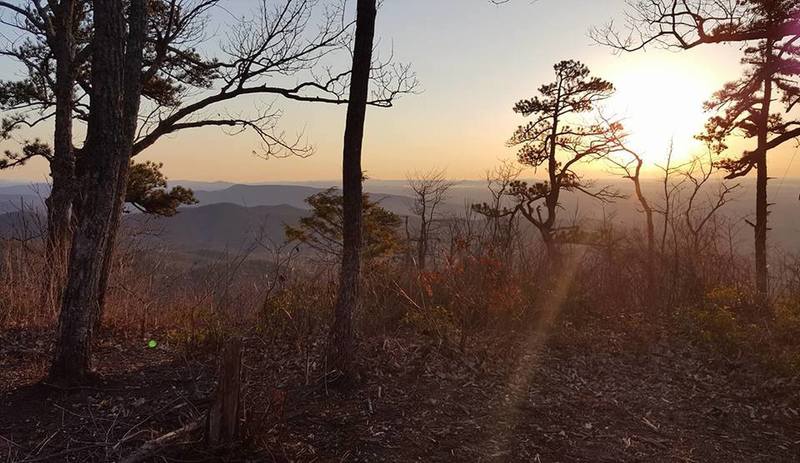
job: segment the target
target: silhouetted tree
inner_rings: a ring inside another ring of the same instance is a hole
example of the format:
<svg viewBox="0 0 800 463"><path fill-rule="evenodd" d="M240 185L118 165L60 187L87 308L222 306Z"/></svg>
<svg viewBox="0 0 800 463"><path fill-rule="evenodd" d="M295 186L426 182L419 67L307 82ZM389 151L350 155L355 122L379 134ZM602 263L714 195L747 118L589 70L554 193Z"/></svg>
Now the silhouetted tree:
<svg viewBox="0 0 800 463"><path fill-rule="evenodd" d="M694 48L702 45L763 40L771 38L778 41L800 34L800 7L795 0L741 0L729 1L707 0L628 0L625 26L619 29L612 23L604 27L594 29L591 34L596 41L622 51L636 51L652 46L682 49ZM785 12L779 16L770 16L768 10Z"/></svg>
<svg viewBox="0 0 800 463"><path fill-rule="evenodd" d="M486 174L487 188L491 196L490 202L479 205L473 205L473 210L478 212L491 210L492 214L486 216L488 221L489 231L488 240L494 246L499 246L508 263L513 253L512 243L515 235L514 230L518 222L517 217L519 211L506 207L509 192L524 170L522 166L509 159Z"/></svg>
<svg viewBox="0 0 800 463"><path fill-rule="evenodd" d="M353 361L355 346L353 328L353 313L359 305L360 258L362 243L362 178L361 155L375 30L376 0L358 0L357 7L356 32L352 63L352 75L344 136L343 157L343 248L339 287L335 307L328 354L328 364L330 368L341 373L345 384L354 378Z"/></svg>
<svg viewBox="0 0 800 463"><path fill-rule="evenodd" d="M641 179L641 171L644 164L644 160L641 155L627 144L627 134L623 132L623 128L621 124L608 123L611 128L609 132L610 140L614 146L614 154L606 158L617 170L621 172L624 178L629 180L633 183L635 195L645 217L646 225L647 250L646 263L647 293L650 294L655 286L655 232L654 209L642 190Z"/></svg>
<svg viewBox="0 0 800 463"><path fill-rule="evenodd" d="M769 207L767 188L769 178L767 158L769 151L799 136L800 122L792 119L785 120L783 114L788 114L800 100L800 89L798 60L800 51L795 44L796 38L781 42L771 39L766 39L746 49L743 61L748 67L741 79L727 84L706 103L706 109L720 113L710 119L706 125L706 132L699 137L711 144L717 153L727 152L729 139L735 137L755 140L755 149L745 150L738 158L722 160L717 164L728 172L727 178L731 179L747 175L752 169L756 169L756 220L754 224L755 236L756 286L764 298L768 291L767 243Z"/></svg>
<svg viewBox="0 0 800 463"><path fill-rule="evenodd" d="M556 261L558 250L558 233L563 230L558 226L557 217L562 191L580 192L602 201L608 201L619 196L607 187L592 191L592 183L581 178L575 170L576 164L604 158L614 144L608 138L609 127L599 124L585 124L576 117L592 111L597 103L609 98L613 92L613 84L596 77L589 77L590 70L580 62L569 60L554 65L556 80L539 88L540 96L517 102L513 111L534 119L527 124L519 126L509 142L510 146L519 146L518 159L521 164L535 168L544 167L548 179L530 184L524 181L514 181L508 194L514 198L516 210L538 229L546 246L551 263ZM498 213L481 208L483 213Z"/></svg>
<svg viewBox="0 0 800 463"><path fill-rule="evenodd" d="M715 214L731 200L731 196L739 186L739 184L730 185L725 182L720 182L714 194L702 193L713 179L716 164L713 160L712 153L708 153L707 157L695 156L688 165L679 170L679 174L686 180L682 183L688 186L688 198L683 206L682 214L688 235L690 258L695 259L703 250L703 230L710 222L714 218Z"/></svg>
<svg viewBox="0 0 800 463"><path fill-rule="evenodd" d="M643 49L650 45L687 49L706 44L725 43L756 43L745 49L744 63L750 66L743 79L729 84L714 97L706 108L726 112L710 120L704 138L719 141L734 133L756 139L756 147L751 151L745 151L738 160L724 162L720 165L729 170L729 178L741 177L756 168L756 221L754 227L756 274L756 287L765 301L768 293L767 241L769 205L767 195L767 154L769 150L800 135L800 126L796 121L786 122L772 114L774 93L784 92L783 102L787 113L796 102L796 85L789 82L797 76L796 56L797 48L795 44L800 33L800 4L795 0L743 0L732 2L724 2L709 0L659 0L643 2L630 2L628 15L630 20L626 31L621 32L610 26L594 32L594 39L620 50L631 51ZM724 149L724 143L717 146Z"/></svg>
<svg viewBox="0 0 800 463"><path fill-rule="evenodd" d="M414 196L414 201L411 208L411 212L420 219L420 224L417 239L417 265L420 270L425 270L431 235L434 230L434 226L440 215L440 208L447 199L448 191L456 184L446 179L444 170L437 171L433 170L422 174L418 173L408 178L407 182Z"/></svg>

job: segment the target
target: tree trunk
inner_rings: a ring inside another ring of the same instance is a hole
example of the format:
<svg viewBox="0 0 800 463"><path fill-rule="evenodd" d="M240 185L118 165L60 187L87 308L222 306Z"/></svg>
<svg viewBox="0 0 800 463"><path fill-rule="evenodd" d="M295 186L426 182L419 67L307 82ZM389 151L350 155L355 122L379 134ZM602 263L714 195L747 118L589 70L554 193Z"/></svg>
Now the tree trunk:
<svg viewBox="0 0 800 463"><path fill-rule="evenodd" d="M129 165L132 155L133 145L136 134L143 82L141 68L145 35L146 19L145 0L137 0L131 3L138 9L131 9L131 27L137 27L136 33L129 34L127 46L128 53L126 57L124 86L125 92L123 103L123 141L124 157ZM120 170L117 177L116 193L110 228L111 232L105 245L102 269L100 275L100 280L97 304L93 322L96 330L100 329L106 304L107 289L113 263L113 256L116 244L116 240L121 221L128 183L128 166L124 170Z"/></svg>
<svg viewBox="0 0 800 463"><path fill-rule="evenodd" d="M543 237L547 252L547 268L550 278L556 278L560 267L560 259L558 245L554 230L556 223L556 217L559 201L561 184L564 172L558 173L560 164L557 159L557 143L560 111L561 105L563 77L559 74L557 94L552 119L552 125L550 137L550 151L548 157L549 190L545 198L547 217L540 229Z"/></svg>
<svg viewBox="0 0 800 463"><path fill-rule="evenodd" d="M428 237L427 230L428 226L424 216L425 213L423 209L423 215L420 227L420 232L419 237L417 257L418 261L418 267L420 271L424 271L426 266L427 247L427 243Z"/></svg>
<svg viewBox="0 0 800 463"><path fill-rule="evenodd" d="M644 293L649 297L654 295L655 281L654 269L655 259L655 235L654 212L643 192L641 187L640 174L643 163L642 159L638 159L635 176L630 177L635 187L635 193L640 204L644 212L646 220L647 248L647 253L645 267L647 286Z"/></svg>
<svg viewBox="0 0 800 463"><path fill-rule="evenodd" d="M339 289L335 309L328 356L330 368L337 370L343 375L345 380L353 378L354 337L352 318L359 301L360 254L362 239L362 179L361 156L371 64L376 12L376 0L358 0L355 44L353 56L353 64L343 149L343 249Z"/></svg>
<svg viewBox="0 0 800 463"><path fill-rule="evenodd" d="M53 47L56 63L56 74L55 97L56 102L53 158L50 163L52 182L50 195L46 201L47 215L46 261L47 265L40 307L42 313L55 311L55 306L60 300L71 237L71 218L75 172L75 159L73 147L72 120L75 78L74 69L74 57L75 49L74 32L75 10L74 0L62 0L54 10L55 40Z"/></svg>
<svg viewBox="0 0 800 463"><path fill-rule="evenodd" d="M94 18L95 30L91 77L92 89L89 118L81 179L80 212L71 249L67 280L59 320L59 334L50 374L51 380L63 383L79 383L85 381L91 370L90 364L94 320L98 311L97 307L107 246L113 241L116 207L120 195L118 179L127 177L131 147L126 135L129 131L130 109L129 98L139 99L139 84L146 17L145 0L133 0L128 10L130 21L126 56L126 36L122 0L94 0Z"/></svg>
<svg viewBox="0 0 800 463"><path fill-rule="evenodd" d="M45 246L45 259L46 265L40 304L41 313L54 312L56 306L60 301L67 264L72 233L72 206L74 197L72 189L74 185L74 158L65 158L63 152L59 153L59 142L55 141L53 160L50 164L51 168L52 185L50 194L46 201L47 211L47 234ZM55 140L58 140L61 135L56 135ZM59 120L56 125L59 132Z"/></svg>
<svg viewBox="0 0 800 463"><path fill-rule="evenodd" d="M547 268L551 270L555 269L557 266L559 258L559 253L557 240L552 229L545 224L544 228L540 228L540 233L545 244L546 254L548 260L547 264Z"/></svg>
<svg viewBox="0 0 800 463"><path fill-rule="evenodd" d="M756 221L754 234L755 240L755 253L756 287L762 302L766 302L768 298L767 234L768 230L768 194L767 148L769 125L769 116L772 97L772 65L773 43L770 39L766 44L765 55L766 76L764 82L764 90L761 115L758 130L758 140L756 166L757 173L756 190Z"/></svg>
<svg viewBox="0 0 800 463"><path fill-rule="evenodd" d="M116 237L121 221L127 184L127 175L120 175L118 180L117 189L117 197L115 200L111 228L114 232L109 236L104 249L103 266L100 276L100 280L98 296L98 301L93 321L95 331L102 327L102 320L106 305L109 278L112 272L114 252L116 244Z"/></svg>
<svg viewBox="0 0 800 463"><path fill-rule="evenodd" d="M217 386L213 403L209 409L206 421L206 441L209 446L232 445L239 436L240 427L239 422L241 414L241 341L240 337L234 337L226 342L219 360Z"/></svg>

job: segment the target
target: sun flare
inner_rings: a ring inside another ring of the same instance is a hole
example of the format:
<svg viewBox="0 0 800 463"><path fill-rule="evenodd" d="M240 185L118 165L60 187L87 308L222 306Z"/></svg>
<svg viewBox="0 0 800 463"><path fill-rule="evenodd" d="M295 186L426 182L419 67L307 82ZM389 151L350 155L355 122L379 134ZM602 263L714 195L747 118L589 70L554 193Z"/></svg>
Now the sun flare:
<svg viewBox="0 0 800 463"><path fill-rule="evenodd" d="M719 84L710 71L700 66L672 65L671 60L661 57L657 59L641 59L639 63L621 68L610 78L618 90L605 109L616 117L622 119L628 133L630 146L639 152L649 166L664 164L671 143L673 147L673 160L681 163L704 148L694 137L702 131L708 116L703 110L703 102L708 100Z"/></svg>

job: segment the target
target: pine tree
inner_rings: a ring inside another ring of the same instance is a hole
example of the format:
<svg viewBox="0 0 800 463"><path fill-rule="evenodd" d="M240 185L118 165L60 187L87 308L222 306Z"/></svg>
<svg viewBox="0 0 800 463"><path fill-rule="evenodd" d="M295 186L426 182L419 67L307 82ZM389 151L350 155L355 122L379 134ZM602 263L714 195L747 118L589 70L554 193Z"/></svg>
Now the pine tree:
<svg viewBox="0 0 800 463"><path fill-rule="evenodd" d="M606 157L614 144L608 135L612 128L606 124L587 124L579 117L594 110L596 104L610 97L615 89L611 83L598 77L592 77L588 68L580 62L569 60L554 65L556 80L539 88L539 97L518 101L513 111L533 119L530 123L518 127L509 141L510 146L519 146L518 159L521 164L537 169L543 167L547 176L546 180L530 184L524 181L514 181L508 194L515 199L517 211L538 229L548 251L551 262L555 262L558 252L559 233L565 230L557 221L562 191L583 193L602 201L607 201L616 198L617 194L607 188L593 190L593 185L581 177L575 169L579 164ZM479 212L495 216L499 211L489 211L484 207L478 207Z"/></svg>

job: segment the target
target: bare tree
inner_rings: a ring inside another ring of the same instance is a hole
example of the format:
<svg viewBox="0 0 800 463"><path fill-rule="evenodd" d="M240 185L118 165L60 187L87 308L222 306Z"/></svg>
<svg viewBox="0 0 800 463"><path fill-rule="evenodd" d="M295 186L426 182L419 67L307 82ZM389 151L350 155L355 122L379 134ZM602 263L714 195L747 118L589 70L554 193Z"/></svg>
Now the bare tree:
<svg viewBox="0 0 800 463"><path fill-rule="evenodd" d="M761 40L771 38L778 40L800 34L800 6L792 0L627 0L626 22L620 29L613 23L593 30L591 34L596 41L622 51L636 51L652 46L681 49L689 49L704 45ZM764 10L768 8L775 8L788 12L778 21L766 20Z"/></svg>
<svg viewBox="0 0 800 463"><path fill-rule="evenodd" d="M509 160L503 162L498 166L486 173L487 188L491 196L490 201L479 204L472 204L471 209L487 218L484 232L486 241L492 246L498 246L507 264L513 253L514 230L517 225L519 210L515 207L511 207L508 203L513 185L518 181L523 169L520 164Z"/></svg>
<svg viewBox="0 0 800 463"><path fill-rule="evenodd" d="M648 293L652 293L655 277L654 273L655 253L655 234L654 209L643 192L641 182L641 172L644 162L643 157L626 143L626 134L622 132L622 125L608 123L614 129L608 132L611 140L615 146L614 155L609 155L607 159L622 175L624 179L628 179L633 183L635 195L645 217L646 223L647 250L646 263L646 273Z"/></svg>
<svg viewBox="0 0 800 463"><path fill-rule="evenodd" d="M722 230L730 239L732 223L726 223L725 218L720 216L721 209L733 200L739 186L726 183L713 162L713 151L692 157L690 161L680 164L674 164L673 153L669 150L667 165L660 166L663 173L662 187L663 203L654 207L655 211L663 216L660 250L662 268L670 270L663 274L662 282L670 292L666 295L671 298L670 303L674 303L687 296L694 298L702 296L705 289L704 275L709 274L720 274L705 266L717 254L722 234L719 227L729 227Z"/></svg>
<svg viewBox="0 0 800 463"><path fill-rule="evenodd" d="M672 178L679 172L682 166L677 166L673 165L674 149L674 144L671 140L666 157L666 163L663 165L656 165L663 173L662 182L661 180L663 204L656 210L663 217L662 226L662 233L659 248L661 256L665 254L667 239L674 208L675 196L681 187L681 183L672 182Z"/></svg>
<svg viewBox="0 0 800 463"><path fill-rule="evenodd" d="M720 180L717 190L713 194L704 192L705 188L713 179L713 175L715 171L712 152L708 152L707 157L695 156L687 167L679 173L686 179L685 184L689 185L688 197L682 213L689 236L690 246L690 256L696 256L703 251L702 245L703 231L718 211L731 200L731 195L739 188L739 184L730 185Z"/></svg>
<svg viewBox="0 0 800 463"><path fill-rule="evenodd" d="M440 218L442 204L447 200L449 191L456 183L449 181L444 170L432 170L424 173L417 172L412 176L407 176L407 182L414 196L414 201L411 209L412 213L418 217L420 221L419 229L416 240L417 244L417 265L420 270L424 270L426 266L426 261L429 251L431 235L436 229L436 223Z"/></svg>

